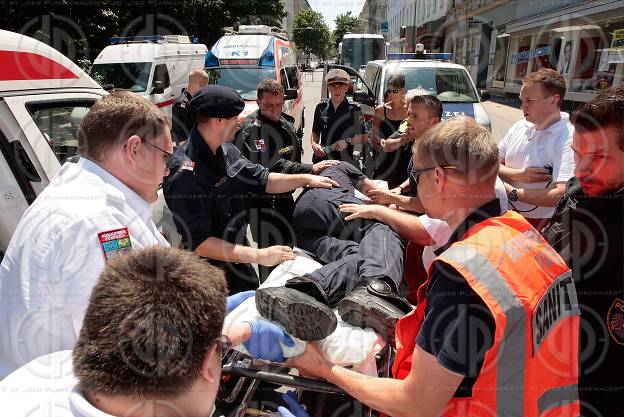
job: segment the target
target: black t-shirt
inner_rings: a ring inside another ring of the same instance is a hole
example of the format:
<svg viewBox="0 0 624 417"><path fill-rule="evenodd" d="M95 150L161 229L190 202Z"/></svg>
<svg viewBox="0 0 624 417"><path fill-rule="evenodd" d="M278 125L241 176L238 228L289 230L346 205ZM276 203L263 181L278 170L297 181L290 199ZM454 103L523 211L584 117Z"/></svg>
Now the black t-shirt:
<svg viewBox="0 0 624 417"><path fill-rule="evenodd" d="M573 177L567 182L565 195L561 200L551 220L543 232L544 237L557 251L572 270L581 314L579 346L579 394L583 416L624 416L624 307L624 188L612 194L595 197L585 195L577 178Z"/></svg>
<svg viewBox="0 0 624 417"><path fill-rule="evenodd" d="M340 140L350 138L367 132L366 131L360 106L354 103L350 103L345 97L336 110L330 100L323 101L316 106L314 114L314 119L312 128L313 132L320 134L320 144L323 146L329 146ZM331 159L341 159L340 152L332 152ZM353 152L353 147L350 143L346 151L350 157ZM326 121L322 120L325 112Z"/></svg>
<svg viewBox="0 0 624 417"><path fill-rule="evenodd" d="M437 358L438 362L448 370L465 376L455 394L456 397L470 397L474 383L481 369L486 352L492 347L495 333L495 321L485 303L474 291L459 272L452 267L439 261L434 261L433 268L427 290L425 316L416 340L417 345ZM455 230L447 244L435 252L439 255L460 239L467 230L490 217L499 216L501 212L499 200L495 199L481 207L473 213Z"/></svg>

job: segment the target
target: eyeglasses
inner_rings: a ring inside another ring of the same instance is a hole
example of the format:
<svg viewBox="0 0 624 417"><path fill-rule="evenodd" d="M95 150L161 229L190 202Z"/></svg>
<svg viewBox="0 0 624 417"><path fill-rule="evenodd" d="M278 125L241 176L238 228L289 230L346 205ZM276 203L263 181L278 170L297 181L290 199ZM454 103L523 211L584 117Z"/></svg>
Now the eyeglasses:
<svg viewBox="0 0 624 417"><path fill-rule="evenodd" d="M146 143L151 146L155 148L165 155L164 162L165 163L167 167L169 167L173 159L174 155L173 153L167 152L167 151L148 141L142 139L142 142Z"/></svg>
<svg viewBox="0 0 624 417"><path fill-rule="evenodd" d="M217 345L217 349L219 349L221 358L222 361L226 359L228 354L232 348L232 344L231 340L228 336L224 335L220 335L216 340L215 342Z"/></svg>
<svg viewBox="0 0 624 417"><path fill-rule="evenodd" d="M420 175L426 172L433 170L437 168L446 169L455 169L455 171L458 167L454 165L449 165L445 166L435 166L418 170L414 170L413 168L410 174L410 177L414 183L414 187L418 186Z"/></svg>
<svg viewBox="0 0 624 417"><path fill-rule="evenodd" d="M401 90L397 88L393 88L395 89L387 89L386 92L389 93L395 93L395 94L400 92Z"/></svg>

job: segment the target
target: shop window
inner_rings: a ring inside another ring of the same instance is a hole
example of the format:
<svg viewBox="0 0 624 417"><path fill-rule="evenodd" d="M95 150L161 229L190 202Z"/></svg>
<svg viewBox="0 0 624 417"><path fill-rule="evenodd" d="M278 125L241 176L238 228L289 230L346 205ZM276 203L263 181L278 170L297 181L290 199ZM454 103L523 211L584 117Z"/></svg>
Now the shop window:
<svg viewBox="0 0 624 417"><path fill-rule="evenodd" d="M617 67L624 65L624 63L610 57L609 52L610 48L614 46L613 43L614 36L618 39L624 37L624 20L610 25L610 28L602 33L586 33L579 38L577 55L573 72L573 81L577 90L586 91L594 91L598 92L607 89L619 81L615 80L617 72Z"/></svg>
<svg viewBox="0 0 624 417"><path fill-rule="evenodd" d="M527 35L517 38L513 38L510 50L511 54L510 64L508 67L508 72L506 82L511 84L522 85L522 79L527 75L529 60L529 55L532 39L532 35Z"/></svg>
<svg viewBox="0 0 624 417"><path fill-rule="evenodd" d="M502 87L505 80L505 75L507 67L507 55L509 44L510 36L503 36L501 37L497 37L496 42L496 47L494 56L494 60L492 85L496 87Z"/></svg>
<svg viewBox="0 0 624 417"><path fill-rule="evenodd" d="M531 71L536 71L542 68L554 68L552 62L553 51L553 47L552 43L553 41L552 32L548 31L546 32L541 32L538 38L534 47L534 51L535 55L532 59L533 60L532 67ZM554 61L556 62L556 58Z"/></svg>

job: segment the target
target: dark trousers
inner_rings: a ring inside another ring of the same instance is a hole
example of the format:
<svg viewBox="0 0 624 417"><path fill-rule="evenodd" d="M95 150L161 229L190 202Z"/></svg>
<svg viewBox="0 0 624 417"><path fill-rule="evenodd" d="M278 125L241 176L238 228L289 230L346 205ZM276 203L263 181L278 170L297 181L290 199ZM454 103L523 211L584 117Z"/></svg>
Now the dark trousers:
<svg viewBox="0 0 624 417"><path fill-rule="evenodd" d="M354 196L344 193L336 193L335 198L327 199L327 190L310 189L303 194L298 201L295 209L293 223L297 239L297 246L316 255L318 259L326 264L309 275L322 286L329 298L330 306L334 306L357 286L363 280L370 278L389 277L398 288L403 276L403 267L405 243L389 226L375 221L359 219L347 221L343 218L347 216L339 211L338 206L342 203L360 202Z"/></svg>
<svg viewBox="0 0 624 417"><path fill-rule="evenodd" d="M294 231L292 227L292 222L294 207L294 201L291 194L280 194L274 195L267 194L254 197L253 207L250 211L250 227L252 236L259 248L265 248L276 245L294 246L295 238ZM260 282L264 282L275 266L270 267L258 265Z"/></svg>

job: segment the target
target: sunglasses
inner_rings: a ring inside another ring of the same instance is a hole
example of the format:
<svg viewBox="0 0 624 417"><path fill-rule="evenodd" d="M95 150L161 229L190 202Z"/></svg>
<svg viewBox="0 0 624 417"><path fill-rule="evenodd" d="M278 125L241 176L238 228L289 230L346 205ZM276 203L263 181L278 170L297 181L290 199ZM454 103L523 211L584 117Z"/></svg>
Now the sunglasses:
<svg viewBox="0 0 624 417"><path fill-rule="evenodd" d="M167 151L148 141L142 139L142 143L143 142L155 148L161 152L165 156L164 159L164 163L165 163L167 167L169 167L173 159L174 155L173 153L167 152Z"/></svg>
<svg viewBox="0 0 624 417"><path fill-rule="evenodd" d="M413 170L410 173L410 177L411 179L414 183L414 187L418 186L420 176L425 172L433 170L437 168L446 169L453 169L457 170L458 167L454 165L449 165L445 166L435 166L418 170L411 169Z"/></svg>
<svg viewBox="0 0 624 417"><path fill-rule="evenodd" d="M401 90L402 89L394 88L392 89L387 89L386 92L389 93L393 93L395 94L400 92Z"/></svg>
<svg viewBox="0 0 624 417"><path fill-rule="evenodd" d="M232 343L229 337L225 335L220 335L216 340L215 342L220 353L221 359L223 362L227 357L229 352L231 351L232 347Z"/></svg>

